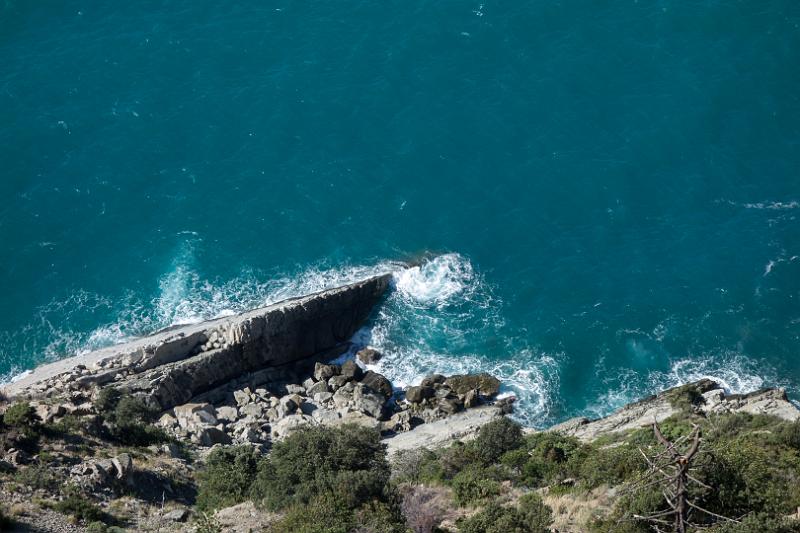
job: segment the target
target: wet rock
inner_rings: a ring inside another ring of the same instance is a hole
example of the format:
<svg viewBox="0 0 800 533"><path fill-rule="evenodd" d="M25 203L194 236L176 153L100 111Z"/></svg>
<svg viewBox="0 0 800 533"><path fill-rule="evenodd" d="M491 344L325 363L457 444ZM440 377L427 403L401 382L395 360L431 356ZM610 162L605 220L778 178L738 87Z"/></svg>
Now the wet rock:
<svg viewBox="0 0 800 533"><path fill-rule="evenodd" d="M356 357L361 362L366 365L373 364L382 358L382 354L378 351L372 348L365 348L357 352Z"/></svg>
<svg viewBox="0 0 800 533"><path fill-rule="evenodd" d="M425 399L431 398L435 395L435 391L432 387L428 386L413 386L408 388L405 394L406 400L412 403L417 404L421 403Z"/></svg>
<svg viewBox="0 0 800 533"><path fill-rule="evenodd" d="M472 389L477 389L480 394L489 398L496 396L499 392L500 385L500 381L496 378L487 373L479 373L481 374L463 375L456 375L448 377L445 381L444 384L457 394L462 396Z"/></svg>
<svg viewBox="0 0 800 533"><path fill-rule="evenodd" d="M361 383L381 394L387 399L391 397L393 393L393 389L390 381L382 375L373 371L367 371L361 380Z"/></svg>
<svg viewBox="0 0 800 533"><path fill-rule="evenodd" d="M437 384L442 384L446 381L446 377L440 374L433 374L424 378L421 383L421 386L433 387Z"/></svg>

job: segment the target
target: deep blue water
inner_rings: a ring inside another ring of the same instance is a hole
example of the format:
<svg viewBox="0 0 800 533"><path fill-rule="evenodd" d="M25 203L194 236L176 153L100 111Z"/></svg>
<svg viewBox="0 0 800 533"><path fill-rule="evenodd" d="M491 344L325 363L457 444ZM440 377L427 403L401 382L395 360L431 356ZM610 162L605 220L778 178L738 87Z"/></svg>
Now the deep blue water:
<svg viewBox="0 0 800 533"><path fill-rule="evenodd" d="M115 342L165 326L224 314L362 276L429 251L448 255L397 277L397 288L361 338L388 352L380 369L399 382L415 380L428 371L491 370L521 398L518 414L533 425L580 414L600 414L638 396L700 376L713 376L737 392L777 383L800 398L800 5L797 1L537 1L228 2L5 2L0 8L0 375L10 376L39 362Z"/></svg>

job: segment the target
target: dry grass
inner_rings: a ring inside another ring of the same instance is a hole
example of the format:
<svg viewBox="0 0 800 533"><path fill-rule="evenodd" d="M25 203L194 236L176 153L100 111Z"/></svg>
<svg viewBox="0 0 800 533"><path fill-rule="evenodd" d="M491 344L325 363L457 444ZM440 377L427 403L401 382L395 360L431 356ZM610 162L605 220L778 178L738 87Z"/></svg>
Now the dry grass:
<svg viewBox="0 0 800 533"><path fill-rule="evenodd" d="M546 488L540 492L544 502L552 509L554 519L553 528L560 532L573 532L577 533L586 531L588 522L607 515L613 507L615 490L602 486L588 492L582 493L561 493L551 494Z"/></svg>

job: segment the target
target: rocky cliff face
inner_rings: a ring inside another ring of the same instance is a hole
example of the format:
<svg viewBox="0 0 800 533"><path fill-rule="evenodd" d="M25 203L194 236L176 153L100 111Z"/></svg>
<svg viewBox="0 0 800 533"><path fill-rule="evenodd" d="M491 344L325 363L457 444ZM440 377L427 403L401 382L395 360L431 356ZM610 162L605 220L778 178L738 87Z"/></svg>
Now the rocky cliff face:
<svg viewBox="0 0 800 533"><path fill-rule="evenodd" d="M38 368L28 376L6 387L3 392L6 396L49 397L111 384L134 393L144 395L153 406L163 410L171 408L240 376L277 367L316 356L330 355L338 349L346 348L346 342L366 320L389 286L391 275L387 274L348 285L233 316L164 331L136 341L64 360Z"/></svg>

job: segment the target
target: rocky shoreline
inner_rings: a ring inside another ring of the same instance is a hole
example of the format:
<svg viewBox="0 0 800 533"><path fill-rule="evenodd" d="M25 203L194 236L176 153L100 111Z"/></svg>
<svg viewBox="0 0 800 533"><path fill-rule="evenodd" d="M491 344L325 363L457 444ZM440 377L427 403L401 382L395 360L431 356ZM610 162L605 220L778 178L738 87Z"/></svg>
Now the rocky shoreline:
<svg viewBox="0 0 800 533"><path fill-rule="evenodd" d="M47 476L77 487L107 505L120 501L119 494L135 494L129 505L146 506L152 523L136 527L161 531L165 523L179 526L189 517L196 480L191 456L201 464L212 450L234 445L265 453L300 427L340 427L348 423L378 431L390 459L405 452L446 447L455 442L472 440L485 425L512 412L514 397L498 399L501 382L490 374L426 376L419 385L398 389L384 376L368 368L383 356L372 347L353 347L348 340L365 323L390 286L391 275L387 274L231 317L170 329L136 341L45 365L2 389L0 415L23 402L31 407L29 418L44 427L56 428L63 435L34 454L0 441L0 472L36 470L46 464ZM574 418L545 430L590 442L602 437L637 429L682 413L705 417L733 413L767 415L789 422L800 420L800 412L781 389L767 389L744 395L727 394L720 384L708 379L678 387L630 404L601 419ZM107 437L126 424L108 409L109 398L129 397L154 414L154 427L167 441L133 450ZM62 522L49 508L43 513L28 511L36 531L81 531L77 527ZM0 492L0 497L27 510L31 494ZM60 499L58 486L42 485L32 493ZM82 427L83 436L70 443L70 424ZM44 516L55 526L36 524ZM167 493L172 503L165 508L163 502ZM161 493L161 509L154 503Z"/></svg>

